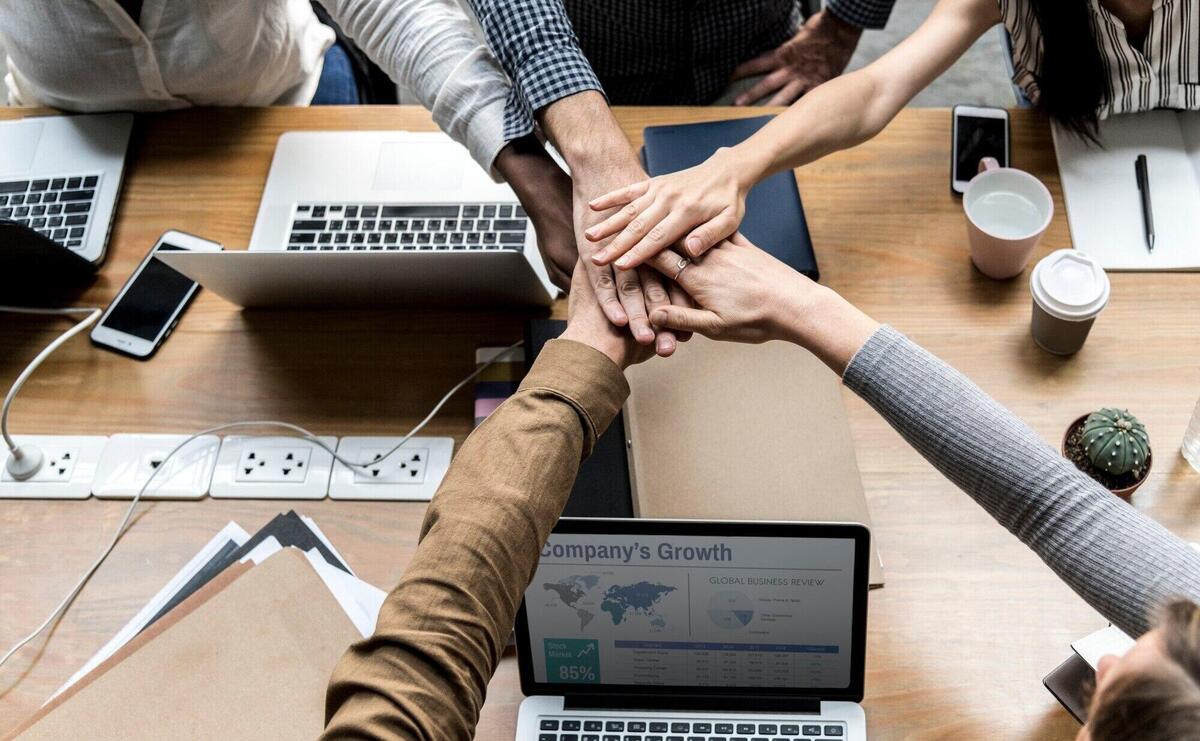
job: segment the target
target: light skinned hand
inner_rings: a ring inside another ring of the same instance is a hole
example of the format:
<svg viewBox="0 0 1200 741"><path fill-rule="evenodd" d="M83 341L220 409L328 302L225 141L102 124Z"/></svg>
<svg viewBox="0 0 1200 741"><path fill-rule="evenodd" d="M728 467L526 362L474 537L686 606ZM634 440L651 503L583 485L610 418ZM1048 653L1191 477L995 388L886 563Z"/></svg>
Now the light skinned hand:
<svg viewBox="0 0 1200 741"><path fill-rule="evenodd" d="M670 277L678 274L678 283L693 299L696 307L668 306L653 310L651 320L655 326L697 333L712 339L748 343L782 340L797 344L811 351L837 373L841 374L855 353L878 328L879 324L831 290L814 282L755 246L739 234L710 251L678 273L678 256L664 252L654 257L647 263Z"/></svg>
<svg viewBox="0 0 1200 741"><path fill-rule="evenodd" d="M732 79L737 80L762 75L762 79L734 99L735 105L742 106L765 100L766 105L776 106L789 105L814 88L844 72L863 30L840 19L827 9L813 14L795 36L776 48L743 63L734 70Z"/></svg>
<svg viewBox="0 0 1200 741"><path fill-rule="evenodd" d="M630 332L638 343L654 347L658 354L665 357L675 353L678 340L674 332L667 330L656 331L649 325L648 312L671 302L671 294L658 274L650 269L614 271L611 266L592 259L596 251L604 249L606 242L596 242L583 238L588 229L606 215L590 208L589 201L605 191L645 177L645 173L635 164L611 165L577 170L573 173L574 220L582 263L598 301L608 319L617 326L628 326Z"/></svg>
<svg viewBox="0 0 1200 741"><path fill-rule="evenodd" d="M692 257L697 257L736 231L744 215L746 196L753 185L752 178L739 170L737 153L733 149L721 148L702 164L679 172L639 181L596 197L588 205L593 212L601 212L621 208L584 231L586 239L601 246L590 258L594 264L604 266L615 263L618 270L630 270L682 240L682 251ZM618 235L604 244L614 234Z"/></svg>
<svg viewBox="0 0 1200 741"><path fill-rule="evenodd" d="M609 357L621 370L652 357L655 352L649 347L635 342L628 332L614 325L605 314L598 303L585 269L577 265L573 272L568 308L568 327L560 337L588 345Z"/></svg>

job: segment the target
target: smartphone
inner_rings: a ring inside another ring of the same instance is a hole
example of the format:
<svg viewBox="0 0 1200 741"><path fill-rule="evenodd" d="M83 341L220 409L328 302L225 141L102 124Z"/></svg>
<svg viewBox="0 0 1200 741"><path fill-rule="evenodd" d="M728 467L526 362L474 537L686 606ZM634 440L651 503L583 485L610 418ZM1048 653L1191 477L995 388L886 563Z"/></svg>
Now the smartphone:
<svg viewBox="0 0 1200 741"><path fill-rule="evenodd" d="M986 157L994 157L1002 167L1008 167L1010 143L1008 113L1003 109L960 105L953 108L951 178L951 191L961 197L972 178L977 174L980 160Z"/></svg>
<svg viewBox="0 0 1200 741"><path fill-rule="evenodd" d="M223 249L220 244L178 231L168 231L162 235L108 307L91 333L91 339L97 345L141 359L149 358L170 335L182 313L198 289L198 285L155 257L157 252L188 250L192 251L215 252Z"/></svg>

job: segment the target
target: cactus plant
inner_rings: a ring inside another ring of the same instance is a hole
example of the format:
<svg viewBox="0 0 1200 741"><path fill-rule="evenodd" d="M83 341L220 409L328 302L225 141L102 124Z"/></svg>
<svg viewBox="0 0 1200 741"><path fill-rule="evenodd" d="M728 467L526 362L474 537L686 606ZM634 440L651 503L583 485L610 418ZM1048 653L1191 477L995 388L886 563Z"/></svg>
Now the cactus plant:
<svg viewBox="0 0 1200 741"><path fill-rule="evenodd" d="M1131 473L1138 477L1146 465L1150 454L1150 445L1144 425L1126 410L1104 408L1089 415L1082 428L1082 441L1089 459L1096 468L1115 476Z"/></svg>

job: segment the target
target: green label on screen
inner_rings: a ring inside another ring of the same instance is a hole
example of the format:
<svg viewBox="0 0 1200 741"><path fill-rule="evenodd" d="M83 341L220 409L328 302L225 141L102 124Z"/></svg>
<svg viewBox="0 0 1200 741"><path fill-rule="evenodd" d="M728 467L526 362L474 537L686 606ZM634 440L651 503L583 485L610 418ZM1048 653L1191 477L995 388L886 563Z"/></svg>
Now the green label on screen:
<svg viewBox="0 0 1200 741"><path fill-rule="evenodd" d="M589 639L544 639L544 649L547 672L547 681L551 683L600 683L599 647L597 641Z"/></svg>

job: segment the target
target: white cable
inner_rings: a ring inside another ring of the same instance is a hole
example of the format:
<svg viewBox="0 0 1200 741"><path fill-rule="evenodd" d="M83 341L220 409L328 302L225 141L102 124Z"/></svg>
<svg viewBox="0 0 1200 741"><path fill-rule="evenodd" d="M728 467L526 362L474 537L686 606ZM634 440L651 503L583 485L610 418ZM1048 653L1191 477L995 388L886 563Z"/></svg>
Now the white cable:
<svg viewBox="0 0 1200 741"><path fill-rule="evenodd" d="M49 315L63 315L87 313L87 317L65 332L52 342L28 364L12 385L0 408L0 435L11 453L15 453L18 447L8 432L8 417L11 405L24 383L44 360L68 340L91 325L101 315L102 310L94 307L50 309L17 307L0 305L0 311L12 313Z"/></svg>
<svg viewBox="0 0 1200 741"><path fill-rule="evenodd" d="M445 394L428 415L409 432L385 455L378 459L365 463L358 463L345 460L315 435L302 427L289 423L270 420L235 422L219 425L194 433L173 448L153 471L131 501L111 541L66 596L38 628L10 648L0 659L0 668L20 649L39 635L67 608L112 551L124 533L136 506L156 475L167 467L167 462L183 448L198 437L230 429L246 427L278 427L297 432L298 436L311 442L330 453L339 462L349 467L364 467L378 463L394 453L426 426L449 400L462 388L489 367L503 358L523 343L517 342L502 351L460 381Z"/></svg>

